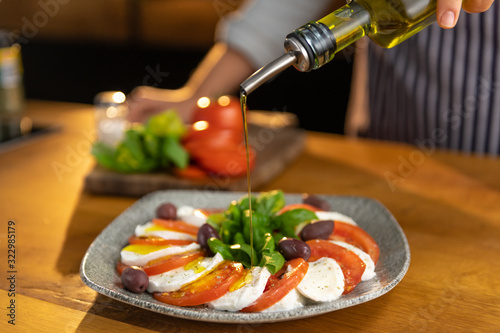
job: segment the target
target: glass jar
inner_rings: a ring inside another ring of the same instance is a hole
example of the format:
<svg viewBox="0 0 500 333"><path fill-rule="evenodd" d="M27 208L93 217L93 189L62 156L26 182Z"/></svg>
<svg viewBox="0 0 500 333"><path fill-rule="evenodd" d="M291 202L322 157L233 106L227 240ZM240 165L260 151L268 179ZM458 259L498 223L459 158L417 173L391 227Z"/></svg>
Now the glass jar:
<svg viewBox="0 0 500 333"><path fill-rule="evenodd" d="M94 99L97 136L97 140L111 146L114 146L122 140L125 130L128 128L129 124L126 118L128 111L125 93L118 91L105 91L96 95Z"/></svg>

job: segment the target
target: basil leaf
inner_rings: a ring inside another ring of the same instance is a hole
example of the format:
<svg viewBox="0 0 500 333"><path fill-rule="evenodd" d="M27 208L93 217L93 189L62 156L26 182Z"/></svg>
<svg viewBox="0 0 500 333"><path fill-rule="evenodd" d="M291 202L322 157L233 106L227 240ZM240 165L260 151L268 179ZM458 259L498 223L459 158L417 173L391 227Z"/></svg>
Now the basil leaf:
<svg viewBox="0 0 500 333"><path fill-rule="evenodd" d="M256 200L256 204L255 211L265 215L269 215L273 216L274 215L285 206L285 198L284 194L282 190L272 190L274 191L263 192L259 194Z"/></svg>
<svg viewBox="0 0 500 333"><path fill-rule="evenodd" d="M159 137L163 137L167 136L172 137L178 139L185 133L186 129L181 119L178 115L174 110L170 110L160 113L149 118L146 125L146 129L151 133Z"/></svg>
<svg viewBox="0 0 500 333"><path fill-rule="evenodd" d="M271 252L275 251L275 243L274 238L270 233L266 233L264 236L264 243L261 249L260 248L260 252L262 252L266 251Z"/></svg>
<svg viewBox="0 0 500 333"><path fill-rule="evenodd" d="M231 249L229 245L225 244L220 240L216 238L209 238L211 239L207 240L207 244L213 253L220 253L225 260L229 260L233 261L234 259Z"/></svg>
<svg viewBox="0 0 500 333"><path fill-rule="evenodd" d="M115 158L116 166L116 171L125 172L148 172L154 169L157 165L155 161L151 159L145 157L145 155L141 154L130 144L128 145L123 142L117 146Z"/></svg>
<svg viewBox="0 0 500 333"><path fill-rule="evenodd" d="M275 217L272 221L272 229L279 229L284 236L298 238L295 234L295 230L296 226L303 222L318 219L315 213L309 210L301 208L290 210L280 215Z"/></svg>
<svg viewBox="0 0 500 333"><path fill-rule="evenodd" d="M139 126L135 128L127 130L125 133L124 139L122 143L124 147L128 149L133 157L139 161L144 161L146 158L142 138L142 127Z"/></svg>
<svg viewBox="0 0 500 333"><path fill-rule="evenodd" d="M144 131L143 134L143 143L145 151L147 155L156 160L160 157L161 151L161 139L148 131Z"/></svg>
<svg viewBox="0 0 500 333"><path fill-rule="evenodd" d="M236 201L233 201L228 208L224 213L225 216L229 219L239 223L241 222L241 211Z"/></svg>
<svg viewBox="0 0 500 333"><path fill-rule="evenodd" d="M258 262L257 255L256 251L252 251L251 246L247 244L235 244L230 247L231 248L234 260L241 262L246 268L250 268L252 265L251 257L253 253L253 262L256 263Z"/></svg>
<svg viewBox="0 0 500 333"><path fill-rule="evenodd" d="M278 246L279 241L283 239L285 237L286 237L284 234L278 231L273 234L273 238L275 243L275 249L276 247L277 246Z"/></svg>
<svg viewBox="0 0 500 333"><path fill-rule="evenodd" d="M254 248L258 249L262 248L265 242L265 234L270 233L273 231L269 228L270 220L269 216L264 215L253 211L252 215L253 237L253 244ZM245 238L246 243L250 244L250 218L249 209L243 212L242 218L243 230L243 234Z"/></svg>
<svg viewBox="0 0 500 333"><path fill-rule="evenodd" d="M277 273L283 266L285 262L285 260L282 254L276 251L263 251L261 260L258 266L267 267L269 271L273 274Z"/></svg>
<svg viewBox="0 0 500 333"><path fill-rule="evenodd" d="M207 223L213 227L218 233L220 230L222 222L226 220L226 218L224 214L220 213L213 213L215 214L210 214L207 218L206 223Z"/></svg>
<svg viewBox="0 0 500 333"><path fill-rule="evenodd" d="M221 239L224 243L228 244L232 244L233 242L233 238L236 233L240 231L240 224L235 221L227 219L225 219L221 224L219 234L220 232Z"/></svg>
<svg viewBox="0 0 500 333"><path fill-rule="evenodd" d="M244 195L237 201L237 205L241 212L242 212L249 209L250 204L249 202L248 195ZM252 194L251 199L252 209L253 211L256 206L256 199Z"/></svg>
<svg viewBox="0 0 500 333"><path fill-rule="evenodd" d="M115 156L116 149L110 146L109 146L101 142L97 142L92 145L91 151L92 155L96 158L97 163L102 166L109 169L114 170L116 169Z"/></svg>
<svg viewBox="0 0 500 333"><path fill-rule="evenodd" d="M241 232L237 232L234 236L233 238L233 242L236 244L246 244L243 234Z"/></svg>
<svg viewBox="0 0 500 333"><path fill-rule="evenodd" d="M166 159L173 162L173 164L182 169L188 165L189 161L189 155L185 149L183 148L178 139L168 136L163 138L162 154L166 157Z"/></svg>

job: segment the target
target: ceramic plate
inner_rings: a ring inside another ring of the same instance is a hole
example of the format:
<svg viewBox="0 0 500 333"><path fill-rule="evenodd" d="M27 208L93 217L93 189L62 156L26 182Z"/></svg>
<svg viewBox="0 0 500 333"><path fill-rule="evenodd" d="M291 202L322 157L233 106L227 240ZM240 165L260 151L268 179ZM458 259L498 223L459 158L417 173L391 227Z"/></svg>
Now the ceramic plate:
<svg viewBox="0 0 500 333"><path fill-rule="evenodd" d="M380 248L380 257L376 267L376 277L368 281L360 282L352 292L335 301L309 305L290 311L263 313L235 313L215 310L202 307L177 307L158 302L149 293L135 294L118 287L120 279L115 270L116 264L120 257L120 250L128 244L128 237L132 235L136 225L145 223L153 218L157 206L167 201L179 205L188 205L200 208L226 208L232 200L240 198L245 193L235 192L221 192L168 190L154 192L143 197L119 216L101 232L90 246L81 263L80 274L84 283L97 292L141 308L181 318L211 322L230 323L259 323L292 320L318 315L363 303L384 295L400 282L408 269L410 261L410 254L408 242L400 226L387 209L376 201L365 197L323 196L330 204L332 209L351 217L376 240ZM287 203L301 203L301 194L286 194Z"/></svg>

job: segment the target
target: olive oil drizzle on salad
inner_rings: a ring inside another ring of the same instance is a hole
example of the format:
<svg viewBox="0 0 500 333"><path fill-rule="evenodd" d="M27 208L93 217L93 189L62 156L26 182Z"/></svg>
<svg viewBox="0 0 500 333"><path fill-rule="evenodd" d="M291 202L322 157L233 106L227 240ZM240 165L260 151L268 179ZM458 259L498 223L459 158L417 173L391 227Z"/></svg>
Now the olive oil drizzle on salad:
<svg viewBox="0 0 500 333"><path fill-rule="evenodd" d="M254 255L253 240L253 230L252 215L251 184L250 167L249 146L248 133L247 110L247 95L243 88L240 92L240 101L243 119L244 129L245 146L246 152L247 177L248 196L249 208L250 236L250 249L251 253L250 257L251 263L251 267L255 266L253 260Z"/></svg>

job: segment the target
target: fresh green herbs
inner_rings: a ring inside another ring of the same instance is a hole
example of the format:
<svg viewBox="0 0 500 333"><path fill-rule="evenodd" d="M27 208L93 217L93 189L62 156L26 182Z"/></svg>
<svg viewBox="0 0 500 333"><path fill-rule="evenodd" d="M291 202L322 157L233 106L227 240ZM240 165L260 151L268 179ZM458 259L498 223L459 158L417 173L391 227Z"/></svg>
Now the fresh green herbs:
<svg viewBox="0 0 500 333"><path fill-rule="evenodd" d="M273 275L280 270L284 264L285 260L282 254L276 250L278 242L284 237L298 238L295 233L296 228L299 224L318 219L314 213L305 209L293 209L279 215L276 214L285 206L285 199L283 191L279 190L260 193L257 197L245 195L238 200L231 203L225 212L210 215L206 221L219 232L221 240L213 238L207 241L209 246L214 253L219 252L225 259L239 261L246 267L251 267L251 253L254 255L253 262L268 268ZM253 241L254 251L251 251L250 242L250 223L249 200L252 200L252 207Z"/></svg>
<svg viewBox="0 0 500 333"><path fill-rule="evenodd" d="M187 167L189 160L189 155L180 143L180 139L185 131L185 126L175 111L171 110L151 117L145 125L135 125L124 133L124 138L115 148L107 145L102 142L96 142L92 148L92 153L96 159L98 164L110 170L126 173L149 172L158 169L165 169L173 165L181 169Z"/></svg>

